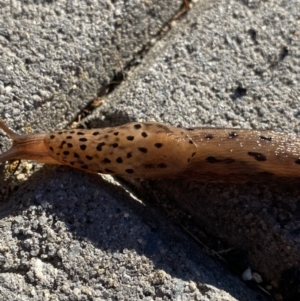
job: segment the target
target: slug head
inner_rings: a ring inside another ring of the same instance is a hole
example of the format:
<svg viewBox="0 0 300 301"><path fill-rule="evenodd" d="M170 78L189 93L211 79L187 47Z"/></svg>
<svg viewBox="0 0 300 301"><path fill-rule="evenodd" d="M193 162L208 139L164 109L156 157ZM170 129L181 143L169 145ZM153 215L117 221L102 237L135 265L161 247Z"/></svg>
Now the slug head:
<svg viewBox="0 0 300 301"><path fill-rule="evenodd" d="M0 120L0 129L6 133L13 141L12 147L7 151L0 155L0 162L10 161L14 159L24 159L33 160L40 163L61 164L58 162L50 156L48 150L45 146L44 141L45 134L33 134L25 135L19 134L8 128L4 122Z"/></svg>

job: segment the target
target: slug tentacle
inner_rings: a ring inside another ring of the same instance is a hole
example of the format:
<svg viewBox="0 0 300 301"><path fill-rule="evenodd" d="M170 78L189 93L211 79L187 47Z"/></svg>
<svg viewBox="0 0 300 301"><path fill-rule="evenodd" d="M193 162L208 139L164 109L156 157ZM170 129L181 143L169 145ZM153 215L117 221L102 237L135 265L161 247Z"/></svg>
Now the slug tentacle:
<svg viewBox="0 0 300 301"><path fill-rule="evenodd" d="M12 148L0 156L0 162L13 159L29 159L44 163L63 164L91 172L138 178L177 178L219 182L224 181L242 182L247 180L258 181L262 178L273 176L289 178L300 178L300 138L296 135L266 131L234 129L202 128L196 128L184 129L158 123L129 123L121 126L108 128L83 130L79 129L57 131L45 134L19 135L0 122L0 128L13 139Z"/></svg>
<svg viewBox="0 0 300 301"><path fill-rule="evenodd" d="M44 141L45 134L35 134L25 135L19 134L7 127L3 121L0 121L0 129L4 131L13 141L12 147L7 151L0 155L0 162L9 161L15 159L24 159L33 160L42 163L48 163L61 164L56 161L50 156L48 151L45 146Z"/></svg>

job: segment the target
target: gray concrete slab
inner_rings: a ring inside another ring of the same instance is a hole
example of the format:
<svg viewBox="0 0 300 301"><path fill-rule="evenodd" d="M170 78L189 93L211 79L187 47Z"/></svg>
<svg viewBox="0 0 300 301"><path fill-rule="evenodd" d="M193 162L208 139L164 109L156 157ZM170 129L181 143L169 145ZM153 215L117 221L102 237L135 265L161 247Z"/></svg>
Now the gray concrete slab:
<svg viewBox="0 0 300 301"><path fill-rule="evenodd" d="M160 214L159 210L143 204L134 199L121 188L102 180L99 176L77 172L64 168L55 168L47 167L37 172L23 183L11 196L9 202L1 206L1 258L0 295L6 300L184 300L254 300L260 295L249 289L234 276L204 254L201 249L183 233L179 227L174 225Z"/></svg>
<svg viewBox="0 0 300 301"><path fill-rule="evenodd" d="M251 3L239 1L201 1L196 3L185 20L173 28L167 36L156 44L143 62L115 92L110 95L106 103L88 118L89 127L128 120L143 121L153 120L183 127L199 126L236 128L271 129L286 132L299 133L299 40L295 34L298 30L299 2L284 2L272 1ZM299 279L288 280L300 266L299 240L297 234L300 225L296 207L299 202L299 183L285 183L281 180L245 185L211 185L178 181L160 181L147 182L147 193L154 196L158 195L161 203L170 206L175 204L192 215L195 223L206 229L210 235L215 236L248 253L247 260L252 269L258 271L268 283L272 283L273 288L282 287L288 282L298 283ZM291 291L297 291L295 287Z"/></svg>
<svg viewBox="0 0 300 301"><path fill-rule="evenodd" d="M249 289L239 280L203 254L198 246L156 208L149 205L143 206L120 188L103 181L96 176L62 167L57 168L45 167L36 171L29 177L36 165L25 164L16 176L20 182L14 186L4 183L2 192L9 196L7 201L1 205L1 295L8 300L164 300L253 300L266 297ZM299 133L298 115L299 79L298 2L221 0L217 1L194 1L192 9L181 22L172 22L173 27L163 39L157 41L138 67L131 68L127 78L106 100L103 106L83 121L90 126L114 125L133 120L138 121L154 120L181 126L208 126L265 128ZM136 53L150 42L152 34L143 39L154 23L154 36L179 8L179 2L171 1L165 5L146 2L136 4L101 2L92 2L92 8L82 1L75 2L71 7L61 0L51 4L37 5L21 5L17 2L5 5L1 14L6 18L3 24L1 68L6 71L0 78L0 113L16 130L29 123L33 129L48 130L54 128L62 128L73 119L84 105L96 96L98 91L114 77L111 73L132 61ZM190 210L196 225L203 224L209 234L227 240L232 245L249 251L249 264L270 281L267 269L268 262L260 262L262 269L257 265L257 258L275 257L276 262L285 259L286 269L299 266L296 239L291 234L300 225L296 213L298 198L297 187L291 192L268 186L207 185L169 181L148 182L146 187L135 181L136 193L146 198L156 195L168 207L172 201L181 211ZM255 237L262 243L266 256L257 257L253 249L257 244L245 244L246 237L250 243ZM257 216L258 222L267 220L258 232L253 216ZM290 248L283 258L277 248L283 246ZM278 285L278 277L284 270L277 264L278 272L273 285ZM277 220L284 212L289 219ZM116 28L116 22L122 22L120 32ZM232 204L241 204L237 210ZM273 240L274 234L280 242Z"/></svg>
<svg viewBox="0 0 300 301"><path fill-rule="evenodd" d="M18 129L30 124L33 129L46 130L50 128L64 127L74 119L80 110L100 94L102 88L113 81L117 81L122 70L139 58L139 53L151 43L180 8L181 0L173 0L160 2L152 1L69 1L65 0L55 1L1 1L0 40L1 44L0 53L0 109L2 117L6 118L11 125Z"/></svg>

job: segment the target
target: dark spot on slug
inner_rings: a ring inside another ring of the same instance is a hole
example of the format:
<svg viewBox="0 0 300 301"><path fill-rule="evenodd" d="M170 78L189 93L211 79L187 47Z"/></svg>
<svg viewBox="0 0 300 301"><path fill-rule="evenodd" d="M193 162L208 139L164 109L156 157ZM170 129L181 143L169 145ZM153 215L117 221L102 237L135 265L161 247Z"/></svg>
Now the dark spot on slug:
<svg viewBox="0 0 300 301"><path fill-rule="evenodd" d="M113 134L116 136L118 136L119 132L114 132Z"/></svg>
<svg viewBox="0 0 300 301"><path fill-rule="evenodd" d="M88 166L86 165L82 165L81 168L84 169L88 169Z"/></svg>
<svg viewBox="0 0 300 301"><path fill-rule="evenodd" d="M127 158L131 158L132 157L132 153L130 152L128 153L127 154Z"/></svg>
<svg viewBox="0 0 300 301"><path fill-rule="evenodd" d="M98 130L97 132L93 132L92 135L97 136L95 135L99 135L99 134Z"/></svg>
<svg viewBox="0 0 300 301"><path fill-rule="evenodd" d="M84 142L88 141L87 140L87 138L80 138L79 141Z"/></svg>
<svg viewBox="0 0 300 301"><path fill-rule="evenodd" d="M66 141L62 141L59 147L61 149L62 149L64 144L66 144Z"/></svg>
<svg viewBox="0 0 300 301"><path fill-rule="evenodd" d="M194 157L196 154L196 152L193 152L191 155L191 157Z"/></svg>
<svg viewBox="0 0 300 301"><path fill-rule="evenodd" d="M58 134L60 135L64 132L61 131L59 131Z"/></svg>
<svg viewBox="0 0 300 301"><path fill-rule="evenodd" d="M110 136L106 134L104 137L106 139Z"/></svg>
<svg viewBox="0 0 300 301"><path fill-rule="evenodd" d="M192 139L189 139L189 144L193 144L193 143Z"/></svg>
<svg viewBox="0 0 300 301"><path fill-rule="evenodd" d="M138 150L142 152L143 153L147 153L147 148L142 147L138 147Z"/></svg>
<svg viewBox="0 0 300 301"><path fill-rule="evenodd" d="M48 148L52 151L53 151L53 147L51 146Z"/></svg>
<svg viewBox="0 0 300 301"><path fill-rule="evenodd" d="M113 173L115 172L109 169L105 169L105 172L109 173Z"/></svg>
<svg viewBox="0 0 300 301"><path fill-rule="evenodd" d="M73 144L71 143L67 143L67 146L70 148L74 147L73 146Z"/></svg>
<svg viewBox="0 0 300 301"><path fill-rule="evenodd" d="M125 173L132 174L134 173L134 170L132 169L126 169L125 171L127 172Z"/></svg>
<svg viewBox="0 0 300 301"><path fill-rule="evenodd" d="M272 141L272 137L259 136L260 139L267 141Z"/></svg>
<svg viewBox="0 0 300 301"><path fill-rule="evenodd" d="M266 156L260 153L254 152L248 152L248 155L253 157L258 161L262 161L260 162L265 161L267 160Z"/></svg>
<svg viewBox="0 0 300 301"><path fill-rule="evenodd" d="M161 163L157 165L159 166L157 167L162 168L167 168L167 165L165 163Z"/></svg>
<svg viewBox="0 0 300 301"><path fill-rule="evenodd" d="M75 162L69 162L69 164L73 166Z"/></svg>
<svg viewBox="0 0 300 301"><path fill-rule="evenodd" d="M86 163L82 160L78 160L77 163L80 164L84 165Z"/></svg>
<svg viewBox="0 0 300 301"><path fill-rule="evenodd" d="M60 156L60 153L56 153L57 156Z"/></svg>
<svg viewBox="0 0 300 301"><path fill-rule="evenodd" d="M196 129L194 128L186 128L186 130L190 131L194 131Z"/></svg>
<svg viewBox="0 0 300 301"><path fill-rule="evenodd" d="M238 136L239 135L235 132L233 131L229 133L228 136L229 139L237 138Z"/></svg>
<svg viewBox="0 0 300 301"><path fill-rule="evenodd" d="M300 159L298 159L296 160L295 161L296 164L300 164Z"/></svg>
<svg viewBox="0 0 300 301"><path fill-rule="evenodd" d="M211 134L206 134L205 137L205 139L213 139L213 135Z"/></svg>
<svg viewBox="0 0 300 301"><path fill-rule="evenodd" d="M80 145L80 149L83 150L84 150L88 147L85 145Z"/></svg>
<svg viewBox="0 0 300 301"><path fill-rule="evenodd" d="M130 141L133 141L134 140L134 136L127 136L126 139Z"/></svg>
<svg viewBox="0 0 300 301"><path fill-rule="evenodd" d="M72 139L72 136L68 136L65 138L69 139Z"/></svg>
<svg viewBox="0 0 300 301"><path fill-rule="evenodd" d="M84 133L82 132L77 132L77 135L84 135Z"/></svg>
<svg viewBox="0 0 300 301"><path fill-rule="evenodd" d="M134 127L136 129L140 129L142 126L139 124L135 124Z"/></svg>
<svg viewBox="0 0 300 301"><path fill-rule="evenodd" d="M118 147L118 143L114 143L109 146L112 146L113 148L117 148Z"/></svg>
<svg viewBox="0 0 300 301"><path fill-rule="evenodd" d="M153 164L143 164L143 167L146 168L155 168L155 165Z"/></svg>
<svg viewBox="0 0 300 301"><path fill-rule="evenodd" d="M206 158L206 161L210 163L215 163L219 162L219 160L212 156L210 156Z"/></svg>
<svg viewBox="0 0 300 301"><path fill-rule="evenodd" d="M69 151L64 151L63 154L67 156L68 154L69 156Z"/></svg>
<svg viewBox="0 0 300 301"><path fill-rule="evenodd" d="M55 135L50 135L50 139L54 139L55 137Z"/></svg>
<svg viewBox="0 0 300 301"><path fill-rule="evenodd" d="M80 156L76 153L74 153L74 157L76 158L80 158Z"/></svg>
<svg viewBox="0 0 300 301"><path fill-rule="evenodd" d="M191 160L189 157L187 160L188 164Z"/></svg>
<svg viewBox="0 0 300 301"><path fill-rule="evenodd" d="M107 158L104 158L104 160L102 162L106 164L107 164L111 163L111 160Z"/></svg>
<svg viewBox="0 0 300 301"><path fill-rule="evenodd" d="M86 155L86 157L88 160L92 160L94 158L92 156Z"/></svg>
<svg viewBox="0 0 300 301"><path fill-rule="evenodd" d="M103 171L101 170L97 170L98 173L103 173Z"/></svg>
<svg viewBox="0 0 300 301"><path fill-rule="evenodd" d="M68 133L73 134L75 133L75 131L71 131Z"/></svg>
<svg viewBox="0 0 300 301"><path fill-rule="evenodd" d="M142 137L146 138L148 136L146 132L143 132L141 133Z"/></svg>
<svg viewBox="0 0 300 301"><path fill-rule="evenodd" d="M123 161L124 160L120 157L119 156L116 160L117 163L122 163Z"/></svg>
<svg viewBox="0 0 300 301"><path fill-rule="evenodd" d="M154 146L158 148L160 148L164 145L161 143L155 143Z"/></svg>
<svg viewBox="0 0 300 301"><path fill-rule="evenodd" d="M105 144L105 142L102 142L98 144L96 148L98 151L102 151L102 148Z"/></svg>

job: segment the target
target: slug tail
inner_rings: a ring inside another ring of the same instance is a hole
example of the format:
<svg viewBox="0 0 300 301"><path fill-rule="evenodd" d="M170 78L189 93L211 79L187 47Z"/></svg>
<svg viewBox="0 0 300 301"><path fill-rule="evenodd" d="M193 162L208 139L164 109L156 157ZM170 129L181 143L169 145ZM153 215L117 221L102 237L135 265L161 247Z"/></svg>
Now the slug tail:
<svg viewBox="0 0 300 301"><path fill-rule="evenodd" d="M61 164L51 157L45 145L44 140L46 134L32 134L28 135L18 134L8 127L6 125L3 121L0 121L0 129L6 133L13 141L12 147L7 151L0 155L0 162L10 161L16 159L22 159L33 160L40 163Z"/></svg>

